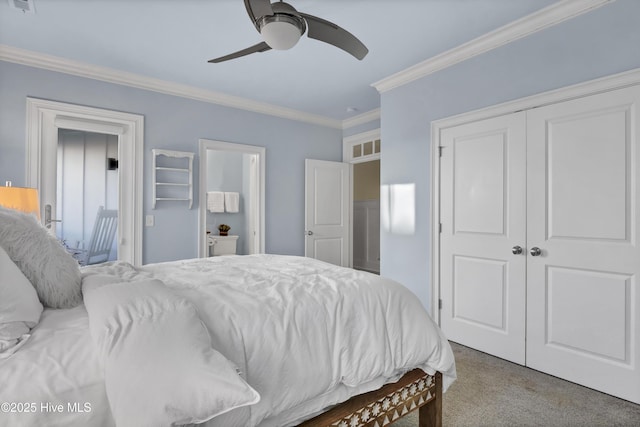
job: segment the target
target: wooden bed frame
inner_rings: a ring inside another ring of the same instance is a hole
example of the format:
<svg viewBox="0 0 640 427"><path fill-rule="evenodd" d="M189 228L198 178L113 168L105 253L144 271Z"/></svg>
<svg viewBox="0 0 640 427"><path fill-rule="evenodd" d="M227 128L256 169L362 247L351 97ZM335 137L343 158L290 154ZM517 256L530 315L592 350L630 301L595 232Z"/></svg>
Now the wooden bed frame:
<svg viewBox="0 0 640 427"><path fill-rule="evenodd" d="M381 427L391 424L414 410L419 409L419 427L442 427L442 374L438 372L432 376L418 368L407 373L396 382L385 385L380 389L356 396L334 407L328 411L302 423L298 427Z"/></svg>

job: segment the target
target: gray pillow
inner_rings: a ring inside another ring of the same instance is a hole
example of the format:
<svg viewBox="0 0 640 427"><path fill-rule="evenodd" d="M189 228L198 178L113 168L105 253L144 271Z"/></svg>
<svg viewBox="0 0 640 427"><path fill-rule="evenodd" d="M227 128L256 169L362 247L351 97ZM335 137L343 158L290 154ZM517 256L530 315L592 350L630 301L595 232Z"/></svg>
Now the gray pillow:
<svg viewBox="0 0 640 427"><path fill-rule="evenodd" d="M12 260L20 269L34 287L42 304L46 307L57 308L69 308L74 307L82 303L81 283L81 276L78 263L64 248L60 242L53 236L31 215L14 210L0 207L0 244Z"/></svg>

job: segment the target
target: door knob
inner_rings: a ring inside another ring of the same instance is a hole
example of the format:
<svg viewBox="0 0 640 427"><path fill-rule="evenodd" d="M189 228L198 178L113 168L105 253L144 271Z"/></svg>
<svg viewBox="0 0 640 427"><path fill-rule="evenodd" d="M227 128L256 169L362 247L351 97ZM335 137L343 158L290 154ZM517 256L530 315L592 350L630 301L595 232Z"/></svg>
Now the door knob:
<svg viewBox="0 0 640 427"><path fill-rule="evenodd" d="M515 256L516 255L522 254L523 250L524 249L520 246L517 245L512 248L512 252Z"/></svg>
<svg viewBox="0 0 640 427"><path fill-rule="evenodd" d="M309 231L306 231L306 234L310 236L314 234L313 233L311 230L307 230Z"/></svg>
<svg viewBox="0 0 640 427"><path fill-rule="evenodd" d="M536 247L532 247L530 251L531 256L540 256L542 252L540 248Z"/></svg>

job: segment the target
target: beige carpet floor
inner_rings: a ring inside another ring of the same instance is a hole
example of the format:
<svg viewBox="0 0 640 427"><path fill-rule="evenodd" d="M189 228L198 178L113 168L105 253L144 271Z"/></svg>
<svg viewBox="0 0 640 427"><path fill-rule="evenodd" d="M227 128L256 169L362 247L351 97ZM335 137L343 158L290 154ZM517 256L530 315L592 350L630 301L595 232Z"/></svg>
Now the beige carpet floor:
<svg viewBox="0 0 640 427"><path fill-rule="evenodd" d="M607 427L614 426L627 427L640 427L640 406L494 357L457 344L452 343L457 365L458 379L451 386L443 398L443 425L452 427L465 426L555 426ZM419 424L415 413L395 423L393 427L415 427Z"/></svg>

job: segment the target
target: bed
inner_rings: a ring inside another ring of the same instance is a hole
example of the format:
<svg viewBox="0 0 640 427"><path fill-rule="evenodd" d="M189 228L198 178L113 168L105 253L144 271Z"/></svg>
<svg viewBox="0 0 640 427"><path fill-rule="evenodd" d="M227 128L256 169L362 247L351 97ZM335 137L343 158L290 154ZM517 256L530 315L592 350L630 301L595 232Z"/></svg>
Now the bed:
<svg viewBox="0 0 640 427"><path fill-rule="evenodd" d="M81 268L69 278L56 277L55 283L41 284L34 275L33 261L19 251L1 224L8 219L0 210L0 278L3 292L9 275L14 278L8 286L32 286L42 308L37 320L25 319L28 330L4 356L0 352L0 426L146 426L202 424L208 427L233 426L336 426L387 425L414 410L420 410L420 426L441 424L441 394L455 378L455 364L450 345L414 295L400 284L372 274L339 267L303 257L271 255L236 256L186 260L135 267L122 261ZM72 289L77 296L61 298L59 288ZM57 273L74 268L55 259ZM0 322L17 316L0 310ZM71 308L49 308L69 303Z"/></svg>

